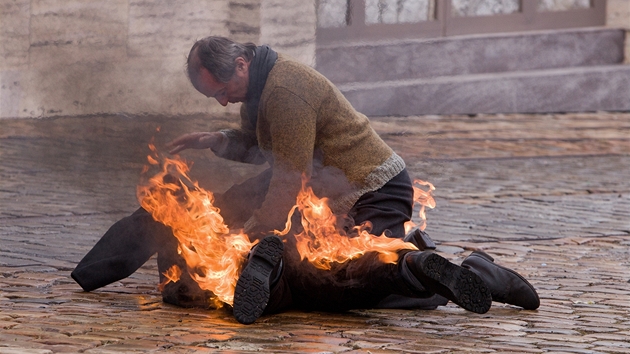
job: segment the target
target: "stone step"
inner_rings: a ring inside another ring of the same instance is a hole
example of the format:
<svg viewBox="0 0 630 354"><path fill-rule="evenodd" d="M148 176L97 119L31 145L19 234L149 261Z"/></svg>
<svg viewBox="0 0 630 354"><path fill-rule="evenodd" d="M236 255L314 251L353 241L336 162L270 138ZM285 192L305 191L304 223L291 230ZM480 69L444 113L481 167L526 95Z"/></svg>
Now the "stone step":
<svg viewBox="0 0 630 354"><path fill-rule="evenodd" d="M596 66L622 63L624 58L624 31L620 29L602 28L583 28L579 29L496 34L490 35L476 35L429 39L406 40L370 43L321 46L317 48L316 55L317 69L336 84L356 82L371 82L462 75L548 69L584 66Z"/></svg>
<svg viewBox="0 0 630 354"><path fill-rule="evenodd" d="M582 67L501 73L463 75L424 79L414 79L337 85L357 110L369 116L397 116L439 114L514 113L583 112L596 111L630 111L630 65L606 65L600 66Z"/></svg>

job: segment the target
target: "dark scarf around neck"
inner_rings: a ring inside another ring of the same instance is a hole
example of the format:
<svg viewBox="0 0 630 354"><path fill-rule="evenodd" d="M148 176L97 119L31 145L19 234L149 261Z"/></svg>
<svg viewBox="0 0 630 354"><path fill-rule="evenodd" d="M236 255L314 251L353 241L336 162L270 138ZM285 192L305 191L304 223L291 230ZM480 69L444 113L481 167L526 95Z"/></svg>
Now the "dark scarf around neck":
<svg viewBox="0 0 630 354"><path fill-rule="evenodd" d="M246 98L247 112L248 118L254 128L256 126L258 115L258 109L261 96L266 83L269 72L271 71L279 55L267 45L263 45L255 48L254 55L249 67L249 78L248 89Z"/></svg>

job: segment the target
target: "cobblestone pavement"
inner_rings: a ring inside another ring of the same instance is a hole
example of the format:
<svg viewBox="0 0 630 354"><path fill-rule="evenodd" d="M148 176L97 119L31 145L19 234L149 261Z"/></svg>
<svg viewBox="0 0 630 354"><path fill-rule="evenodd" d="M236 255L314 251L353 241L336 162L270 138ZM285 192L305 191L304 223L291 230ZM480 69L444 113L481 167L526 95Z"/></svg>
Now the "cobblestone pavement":
<svg viewBox="0 0 630 354"><path fill-rule="evenodd" d="M542 306L535 312L497 303L484 315L467 312L450 303L433 311L387 310L363 310L340 314L291 312L265 317L250 326L239 325L227 310L190 310L163 304L156 288L158 276L154 258L129 278L87 294L69 277L70 271L112 223L136 209L135 188L150 138L155 135L158 146L183 132L230 127L235 120L228 115L211 120L196 117L167 118L159 117L98 116L32 120L0 120L0 353L104 353L165 351L185 353L263 351L273 352L362 353L408 352L413 353L487 352L556 353L630 353L630 114L588 114L374 118L374 127L405 159L413 177L434 182L437 207L428 212L428 232L438 244L438 252L458 264L474 249L486 250L500 263L521 272L539 291ZM218 192L258 171L221 160L202 150L184 153L185 157L196 162L191 173L204 186Z"/></svg>

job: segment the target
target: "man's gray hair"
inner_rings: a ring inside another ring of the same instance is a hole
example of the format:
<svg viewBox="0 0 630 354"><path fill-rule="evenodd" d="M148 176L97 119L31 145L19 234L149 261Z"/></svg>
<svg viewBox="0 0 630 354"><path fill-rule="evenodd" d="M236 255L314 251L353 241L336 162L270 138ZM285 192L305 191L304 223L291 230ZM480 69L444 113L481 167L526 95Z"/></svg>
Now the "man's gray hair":
<svg viewBox="0 0 630 354"><path fill-rule="evenodd" d="M211 36L199 40L194 44L190 51L187 61L187 70L190 81L199 76L200 71L202 67L208 70L219 82L226 83L232 78L236 69L235 59L242 56L248 62L253 59L256 45L252 43L238 43L224 37Z"/></svg>

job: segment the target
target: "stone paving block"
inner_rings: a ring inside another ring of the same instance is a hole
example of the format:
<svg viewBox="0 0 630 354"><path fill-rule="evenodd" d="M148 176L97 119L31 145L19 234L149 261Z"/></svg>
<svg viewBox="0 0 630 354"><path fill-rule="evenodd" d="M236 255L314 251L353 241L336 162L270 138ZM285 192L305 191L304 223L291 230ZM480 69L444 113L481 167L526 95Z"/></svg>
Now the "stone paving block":
<svg viewBox="0 0 630 354"><path fill-rule="evenodd" d="M54 352L50 350L46 349L34 349L27 347L17 347L11 346L9 347L0 347L0 353L3 354L53 354Z"/></svg>
<svg viewBox="0 0 630 354"><path fill-rule="evenodd" d="M630 349L624 348L618 348L607 346L603 347L597 347L593 348L594 351L598 351L602 353L630 353Z"/></svg>
<svg viewBox="0 0 630 354"><path fill-rule="evenodd" d="M589 326L576 324L575 329L581 331L585 333L615 333L622 329L623 329L624 325L612 326Z"/></svg>
<svg viewBox="0 0 630 354"><path fill-rule="evenodd" d="M489 345L488 348L489 349L493 350L494 353L510 353L514 352L515 348L515 347L507 345ZM540 349L532 348L518 347L518 352L527 353L539 353L544 352Z"/></svg>

